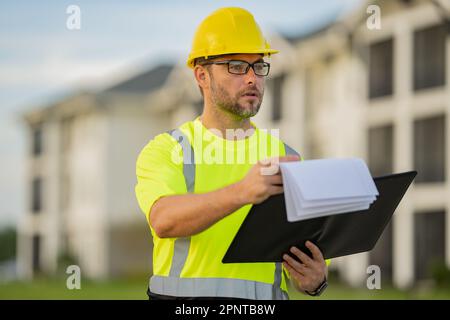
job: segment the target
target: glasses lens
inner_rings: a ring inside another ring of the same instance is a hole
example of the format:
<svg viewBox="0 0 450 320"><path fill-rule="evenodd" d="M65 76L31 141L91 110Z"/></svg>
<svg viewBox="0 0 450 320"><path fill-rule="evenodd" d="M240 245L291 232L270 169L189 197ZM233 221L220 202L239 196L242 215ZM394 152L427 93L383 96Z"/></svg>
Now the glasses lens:
<svg viewBox="0 0 450 320"><path fill-rule="evenodd" d="M264 76L268 75L269 69L269 64L265 63L266 62L261 62L259 63L255 63L254 66L254 71L256 75Z"/></svg>
<svg viewBox="0 0 450 320"><path fill-rule="evenodd" d="M229 64L229 72L235 74L245 74L248 66L248 63L243 62L239 61L230 61Z"/></svg>

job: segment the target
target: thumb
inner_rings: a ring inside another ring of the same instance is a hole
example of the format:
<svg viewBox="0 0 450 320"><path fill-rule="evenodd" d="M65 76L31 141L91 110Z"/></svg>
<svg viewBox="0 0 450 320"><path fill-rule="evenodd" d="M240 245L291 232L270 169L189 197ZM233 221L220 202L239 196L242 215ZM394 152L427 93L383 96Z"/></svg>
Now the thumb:
<svg viewBox="0 0 450 320"><path fill-rule="evenodd" d="M297 161L301 159L300 158L298 155L286 155L288 156L277 157L277 156L264 159L265 160L260 160L259 163L266 165L270 164L271 165L277 164L281 162Z"/></svg>
<svg viewBox="0 0 450 320"><path fill-rule="evenodd" d="M298 161L300 160L300 157L297 155L286 155L288 156L279 157L279 162L283 162Z"/></svg>

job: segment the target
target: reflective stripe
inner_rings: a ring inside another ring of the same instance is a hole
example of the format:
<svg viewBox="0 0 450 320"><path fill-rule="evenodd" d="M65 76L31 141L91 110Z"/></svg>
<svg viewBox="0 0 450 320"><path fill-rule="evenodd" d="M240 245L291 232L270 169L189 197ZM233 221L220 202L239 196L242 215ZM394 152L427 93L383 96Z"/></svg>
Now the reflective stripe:
<svg viewBox="0 0 450 320"><path fill-rule="evenodd" d="M167 132L181 145L183 152L183 172L186 184L187 190L189 192L194 192L195 180L195 164L194 151L192 146L188 138L180 129L176 128Z"/></svg>
<svg viewBox="0 0 450 320"><path fill-rule="evenodd" d="M157 294L161 294L175 296L206 297L230 297L260 300L289 300L288 294L280 288L274 285L260 282L239 279L217 278L181 278L173 277L153 276L150 281L150 291Z"/></svg>
<svg viewBox="0 0 450 320"><path fill-rule="evenodd" d="M180 276L183 268L187 259L190 245L191 239L190 237L180 237L175 239L174 244L174 251L169 276Z"/></svg>
<svg viewBox="0 0 450 320"><path fill-rule="evenodd" d="M176 128L167 132L181 145L183 152L183 172L187 189L190 193L194 192L195 182L195 162L193 149L187 137L180 129ZM175 240L174 247L174 251L169 276L175 277L179 277L187 259L191 240L191 237L180 237Z"/></svg>
<svg viewBox="0 0 450 320"><path fill-rule="evenodd" d="M274 287L281 287L282 277L282 271L283 271L281 262L277 262L276 264L275 262L275 268L274 283ZM301 156L295 150L285 143L284 142L285 151L285 155L296 155Z"/></svg>
<svg viewBox="0 0 450 320"><path fill-rule="evenodd" d="M281 262L277 262L276 264L275 262L275 272L274 277L273 290L275 290L275 291L280 289L282 280L282 264ZM276 295L276 291L272 294Z"/></svg>
<svg viewBox="0 0 450 320"><path fill-rule="evenodd" d="M269 299L284 300L289 299L287 293L281 290L282 274L282 263L275 263L274 281L273 285L254 281L236 279L212 278L180 278L181 272L184 266L188 256L191 238L189 236L175 239L174 248L174 252L169 277L153 276L150 281L150 289L153 293L177 296L205 296L232 297L254 299ZM176 128L167 132L181 145L183 152L183 172L188 193L189 192L194 192L195 184L195 165L194 150L187 137L180 129ZM285 155L300 155L285 143Z"/></svg>

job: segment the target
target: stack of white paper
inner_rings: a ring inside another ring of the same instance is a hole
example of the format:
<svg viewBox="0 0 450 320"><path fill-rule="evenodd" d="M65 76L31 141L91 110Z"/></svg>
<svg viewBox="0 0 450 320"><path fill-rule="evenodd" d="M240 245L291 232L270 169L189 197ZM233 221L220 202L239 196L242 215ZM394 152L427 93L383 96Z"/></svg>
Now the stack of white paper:
<svg viewBox="0 0 450 320"><path fill-rule="evenodd" d="M289 162L281 162L280 167L283 179L284 191L287 214L287 218L290 222L330 215L354 211L364 210L369 208L379 194L375 184L367 166L362 159L354 158L348 159L325 159Z"/></svg>

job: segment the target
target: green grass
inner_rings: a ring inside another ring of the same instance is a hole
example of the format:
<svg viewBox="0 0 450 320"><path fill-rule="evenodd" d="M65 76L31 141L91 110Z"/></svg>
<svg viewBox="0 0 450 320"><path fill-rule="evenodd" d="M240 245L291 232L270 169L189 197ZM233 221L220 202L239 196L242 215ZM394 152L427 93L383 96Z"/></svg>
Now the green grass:
<svg viewBox="0 0 450 320"><path fill-rule="evenodd" d="M319 297L309 297L290 288L289 292L291 300L318 300L381 300L379 299L388 300L404 300L427 299L446 300L450 299L450 288L442 289L430 289L426 290L422 289L418 289L400 290L383 284L380 289L370 290L366 288L352 288L339 283L335 283L331 282L325 292Z"/></svg>
<svg viewBox="0 0 450 320"><path fill-rule="evenodd" d="M147 279L119 280L111 280L102 282L82 281L80 290L70 290L66 288L66 279L49 279L41 278L28 282L13 282L0 284L0 299L88 299L110 300L121 299L129 300L127 299L147 300L146 290L147 284ZM331 282L329 286L322 296L318 297L309 297L297 292L290 291L291 299L317 299L321 300L325 299L397 299L450 299L450 289L418 290L419 289L403 291L382 285L382 290L370 290L363 288L350 288L339 283L335 282Z"/></svg>
<svg viewBox="0 0 450 320"><path fill-rule="evenodd" d="M119 299L130 300L128 299L147 300L148 298L146 294L147 284L147 280L138 281L134 280L129 281L121 280L111 280L102 282L82 281L80 289L69 290L66 286L66 279L39 279L29 282L12 282L4 284L0 284L0 299L56 299L60 300L83 299L114 300Z"/></svg>

